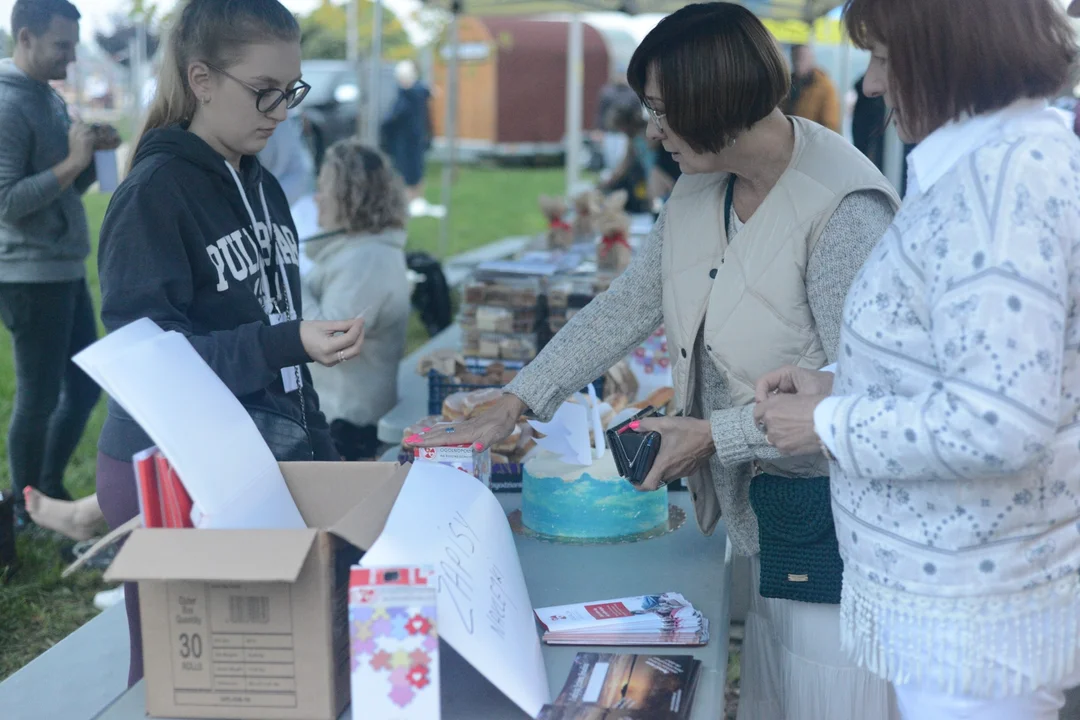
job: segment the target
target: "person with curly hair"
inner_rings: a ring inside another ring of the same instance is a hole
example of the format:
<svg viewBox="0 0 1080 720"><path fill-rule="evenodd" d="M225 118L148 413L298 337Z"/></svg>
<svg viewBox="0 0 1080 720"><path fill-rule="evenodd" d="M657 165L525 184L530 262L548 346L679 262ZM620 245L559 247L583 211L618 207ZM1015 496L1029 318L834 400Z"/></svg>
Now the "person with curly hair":
<svg viewBox="0 0 1080 720"><path fill-rule="evenodd" d="M360 354L354 361L331 369L312 367L313 382L318 390L336 447L345 460L374 459L378 452L377 423L397 402L397 369L405 353L406 332L410 313L410 295L405 254L407 210L406 192L401 178L384 154L353 139L338 142L327 150L318 181L316 197L320 226L328 231L306 243L306 253L314 267L303 279L304 315L307 320L335 317L364 317L366 338Z"/></svg>

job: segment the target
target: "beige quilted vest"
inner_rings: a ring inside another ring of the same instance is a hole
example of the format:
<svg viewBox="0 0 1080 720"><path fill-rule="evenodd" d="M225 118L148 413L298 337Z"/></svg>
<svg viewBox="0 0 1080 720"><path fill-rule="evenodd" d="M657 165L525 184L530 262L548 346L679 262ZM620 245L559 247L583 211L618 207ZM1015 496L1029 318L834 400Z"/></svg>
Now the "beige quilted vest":
<svg viewBox="0 0 1080 720"><path fill-rule="evenodd" d="M707 353L726 378L734 408L754 402L754 384L762 374L788 363L817 370L828 363L817 333L804 285L808 258L839 203L852 192L876 190L886 194L898 208L900 198L874 165L842 137L810 121L794 117L795 146L790 165L729 248L722 214L729 174L681 175L667 204L666 232L663 242L663 313L672 364L678 410L690 413L695 395L694 343L704 321L704 340ZM720 507L708 467L689 479L699 527L711 534L720 516ZM828 475L825 459L801 459L769 465L761 462L760 469L790 476Z"/></svg>

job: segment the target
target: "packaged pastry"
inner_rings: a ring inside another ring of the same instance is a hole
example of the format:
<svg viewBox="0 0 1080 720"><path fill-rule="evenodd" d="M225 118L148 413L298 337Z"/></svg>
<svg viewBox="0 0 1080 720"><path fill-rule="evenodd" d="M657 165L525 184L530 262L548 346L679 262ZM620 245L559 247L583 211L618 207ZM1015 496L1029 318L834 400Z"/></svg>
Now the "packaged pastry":
<svg viewBox="0 0 1080 720"><path fill-rule="evenodd" d="M522 432L520 426L515 426L514 431L505 439L496 443L492 447L492 452L508 455L513 454L517 449Z"/></svg>
<svg viewBox="0 0 1080 720"><path fill-rule="evenodd" d="M448 421L456 421L471 418L487 409L501 398L503 394L502 387L457 392L447 396L443 403L442 414Z"/></svg>
<svg viewBox="0 0 1080 720"><path fill-rule="evenodd" d="M498 357L511 360L521 360L528 361L535 357L537 350L535 337L523 335L515 335L502 338L498 345Z"/></svg>
<svg viewBox="0 0 1080 720"><path fill-rule="evenodd" d="M436 350L420 359L416 372L422 376L427 376L430 370L434 370L441 375L449 377L455 376L465 370L465 359L454 350Z"/></svg>
<svg viewBox="0 0 1080 720"><path fill-rule="evenodd" d="M486 284L482 282L472 281L465 285L463 301L466 304L478 305L484 303L486 299Z"/></svg>
<svg viewBox="0 0 1080 720"><path fill-rule="evenodd" d="M493 334L480 334L478 340L477 350L476 354L480 357L487 358L500 358L500 344L502 340L501 336Z"/></svg>
<svg viewBox="0 0 1080 720"><path fill-rule="evenodd" d="M465 397L468 393L464 391L451 394L444 399L442 407L442 416L449 422L455 422L465 419Z"/></svg>
<svg viewBox="0 0 1080 720"><path fill-rule="evenodd" d="M499 388L492 388L476 390L464 394L464 414L466 419L471 418L483 413L501 399L505 393L500 386Z"/></svg>
<svg viewBox="0 0 1080 720"><path fill-rule="evenodd" d="M481 332L495 332L506 333L513 332L515 319L514 314L510 309L503 307L485 306L475 308L475 328Z"/></svg>

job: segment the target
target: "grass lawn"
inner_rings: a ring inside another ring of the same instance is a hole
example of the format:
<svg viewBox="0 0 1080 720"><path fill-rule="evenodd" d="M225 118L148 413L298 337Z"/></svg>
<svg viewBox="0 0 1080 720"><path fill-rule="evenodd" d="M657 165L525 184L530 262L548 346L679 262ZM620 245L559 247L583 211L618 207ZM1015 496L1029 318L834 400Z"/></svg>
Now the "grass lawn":
<svg viewBox="0 0 1080 720"><path fill-rule="evenodd" d="M22 536L19 541L20 568L6 584L0 584L0 681L97 614L91 602L95 592L105 588L99 573L83 572L65 581L59 577L62 566L56 542ZM563 185L562 169L515 170L488 168L462 168L453 193L454 207L447 253L453 255L508 236L534 233L545 227L536 202L538 195L561 193ZM74 497L82 497L94 492L96 442L104 416L104 401L95 413L67 474L66 485ZM0 331L0 417L10 418L14 392L14 372L9 334ZM437 252L440 221L426 218L413 221L409 227L409 248ZM86 202L94 243L109 199L104 195L87 195ZM0 437L0 487L9 487L5 421ZM431 203L439 203L440 168L434 166L428 174L427 195ZM410 325L410 345L415 346L427 338L415 316ZM96 266L92 257L89 268L91 286L98 301Z"/></svg>

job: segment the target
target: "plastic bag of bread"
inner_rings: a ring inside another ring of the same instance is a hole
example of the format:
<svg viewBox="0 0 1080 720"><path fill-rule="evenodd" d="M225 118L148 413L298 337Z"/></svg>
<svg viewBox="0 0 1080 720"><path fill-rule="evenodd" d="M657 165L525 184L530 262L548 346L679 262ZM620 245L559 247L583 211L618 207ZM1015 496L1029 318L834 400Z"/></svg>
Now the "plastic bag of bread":
<svg viewBox="0 0 1080 720"><path fill-rule="evenodd" d="M667 408L670 413L674 408L674 398L675 392L673 388L665 387L656 390L647 397L646 399L632 405L640 410L650 406L659 409Z"/></svg>
<svg viewBox="0 0 1080 720"><path fill-rule="evenodd" d="M448 422L456 422L465 419L465 398L469 392L463 391L448 395L443 401L442 410L442 417Z"/></svg>
<svg viewBox="0 0 1080 720"><path fill-rule="evenodd" d="M631 399L636 397L639 389L639 384L628 361L622 360L605 373L604 390L604 400L610 402L611 397L621 395Z"/></svg>
<svg viewBox="0 0 1080 720"><path fill-rule="evenodd" d="M468 419L484 412L500 400L504 393L501 387L476 390L466 394L465 401L465 418Z"/></svg>
<svg viewBox="0 0 1080 720"><path fill-rule="evenodd" d="M465 359L457 352L453 350L445 350L437 350L425 356L419 361L417 371L420 376L427 376L430 370L434 370L443 376L454 377L460 372L465 372Z"/></svg>
<svg viewBox="0 0 1080 720"><path fill-rule="evenodd" d="M487 388L479 390L463 391L449 395L444 401L441 414L449 421L456 421L470 418L482 412L494 404L503 396L502 388Z"/></svg>
<svg viewBox="0 0 1080 720"><path fill-rule="evenodd" d="M497 453L509 456L513 454L517 449L522 431L520 425L516 425L510 436L492 445L491 449L493 453Z"/></svg>

